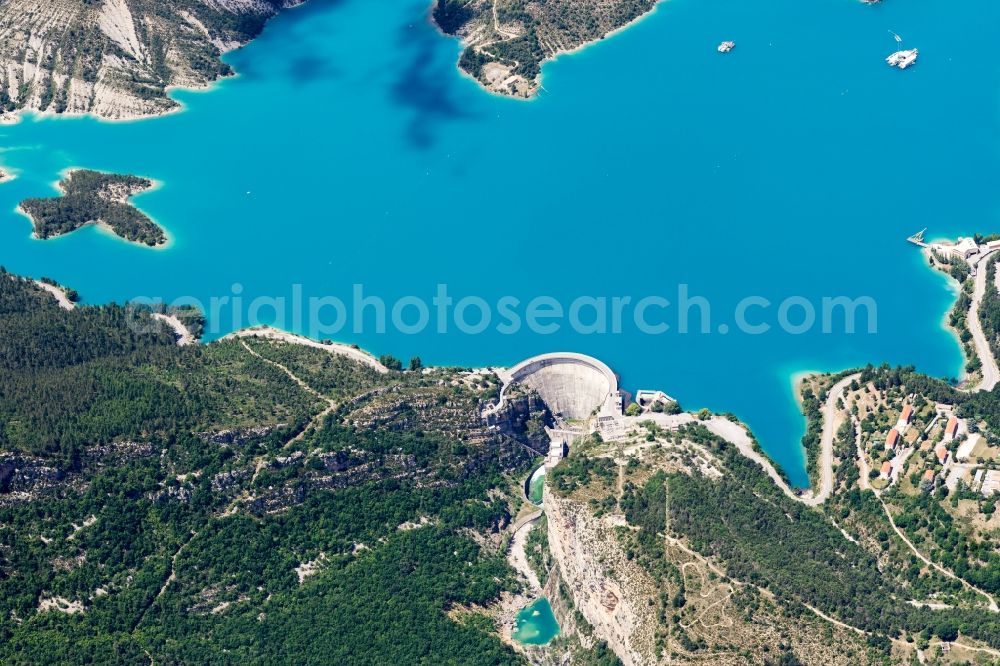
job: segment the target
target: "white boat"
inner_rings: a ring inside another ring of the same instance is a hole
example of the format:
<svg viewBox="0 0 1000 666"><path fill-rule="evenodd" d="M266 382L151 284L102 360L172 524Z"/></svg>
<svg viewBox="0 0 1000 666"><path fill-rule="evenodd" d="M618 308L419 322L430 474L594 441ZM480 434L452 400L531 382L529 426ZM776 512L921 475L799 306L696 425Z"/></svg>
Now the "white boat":
<svg viewBox="0 0 1000 666"><path fill-rule="evenodd" d="M735 46L735 41L723 41L717 48L718 52L723 53L727 53L732 50Z"/></svg>
<svg viewBox="0 0 1000 666"><path fill-rule="evenodd" d="M897 67L901 69L905 69L916 62L918 55L918 49L912 49L908 50L903 50L892 53L886 60L887 64L893 67Z"/></svg>

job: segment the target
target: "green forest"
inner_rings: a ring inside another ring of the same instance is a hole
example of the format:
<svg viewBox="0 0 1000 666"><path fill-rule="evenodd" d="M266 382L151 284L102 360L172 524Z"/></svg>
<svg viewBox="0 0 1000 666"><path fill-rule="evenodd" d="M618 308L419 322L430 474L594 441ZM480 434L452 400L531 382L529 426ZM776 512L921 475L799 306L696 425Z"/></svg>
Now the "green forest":
<svg viewBox="0 0 1000 666"><path fill-rule="evenodd" d="M522 659L496 636L489 617L463 622L448 615L453 608L486 606L518 585L500 549L500 533L511 520L510 488L516 489L534 457L521 420L495 433L471 417L492 386L451 385L452 371L378 373L324 350L253 340L178 348L171 331L128 326L130 316L152 325L149 313L112 305L64 311L33 283L0 271L0 616L0 663L406 664L520 664ZM320 416L327 405L268 361L288 368L338 404L336 411Z"/></svg>

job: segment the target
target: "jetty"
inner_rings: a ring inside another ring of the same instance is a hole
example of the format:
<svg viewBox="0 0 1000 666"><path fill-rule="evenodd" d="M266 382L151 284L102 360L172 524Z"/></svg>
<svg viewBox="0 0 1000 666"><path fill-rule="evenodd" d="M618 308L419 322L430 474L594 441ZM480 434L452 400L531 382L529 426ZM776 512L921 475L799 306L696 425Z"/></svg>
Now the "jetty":
<svg viewBox="0 0 1000 666"><path fill-rule="evenodd" d="M927 229L926 227L920 231L908 237L907 241L919 246L920 247L927 247L927 245L924 241L924 236Z"/></svg>
<svg viewBox="0 0 1000 666"><path fill-rule="evenodd" d="M897 67L900 69L905 69L916 62L918 55L918 49L912 49L908 50L904 50L896 51L886 58L887 64L892 67Z"/></svg>

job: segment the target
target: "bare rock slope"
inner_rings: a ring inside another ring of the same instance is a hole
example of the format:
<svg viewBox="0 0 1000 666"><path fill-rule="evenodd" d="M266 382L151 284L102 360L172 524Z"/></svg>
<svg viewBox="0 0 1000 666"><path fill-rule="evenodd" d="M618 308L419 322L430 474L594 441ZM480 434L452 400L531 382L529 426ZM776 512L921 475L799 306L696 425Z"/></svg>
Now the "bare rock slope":
<svg viewBox="0 0 1000 666"><path fill-rule="evenodd" d="M0 113L9 114L24 109L69 115L90 113L108 119L128 119L164 113L178 107L167 95L168 86L200 88L232 72L219 56L257 36L268 19L285 7L299 4L300 0L71 0L0 0Z"/></svg>

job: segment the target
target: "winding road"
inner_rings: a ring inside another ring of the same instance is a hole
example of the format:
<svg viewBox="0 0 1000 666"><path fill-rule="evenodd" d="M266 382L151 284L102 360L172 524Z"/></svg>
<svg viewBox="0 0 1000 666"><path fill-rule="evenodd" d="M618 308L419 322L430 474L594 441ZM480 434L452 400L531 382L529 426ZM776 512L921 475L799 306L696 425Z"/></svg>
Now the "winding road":
<svg viewBox="0 0 1000 666"><path fill-rule="evenodd" d="M968 326L973 338L975 348L982 365L982 380L975 386L969 391L991 391L1000 381L1000 370L982 328L979 316L979 308L987 288L987 260L995 251L982 254L975 264L976 272L971 303L967 318Z"/></svg>
<svg viewBox="0 0 1000 666"><path fill-rule="evenodd" d="M710 431L734 444L743 455L760 465L785 495L812 507L818 506L825 502L833 491L834 482L833 467L833 446L837 431L845 418L837 407L837 401L842 398L849 384L860 377L860 373L856 373L842 379L830 389L823 411L823 428L821 440L820 465L820 482L818 491L799 495L790 488L784 478L777 471L770 460L754 448L753 443L744 427L727 419L719 417L711 419L704 424Z"/></svg>
<svg viewBox="0 0 1000 666"><path fill-rule="evenodd" d="M318 391L296 375L284 365L263 356L251 348L245 340L240 340L241 345L254 357L282 371L295 383L301 388L312 395L317 399L327 404L326 408L314 416L307 426L300 431L295 437L284 444L283 450L304 438L311 429L320 427L326 417L337 409L340 403ZM258 466L257 472L261 471Z"/></svg>
<svg viewBox="0 0 1000 666"><path fill-rule="evenodd" d="M843 413L837 408L837 402L842 399L847 388L852 382L860 378L860 372L846 377L833 386L829 392L823 411L823 427L821 439L820 484L818 492L803 498L806 504L816 507L826 501L832 492L834 484L833 467L833 447L836 434L844 419Z"/></svg>

